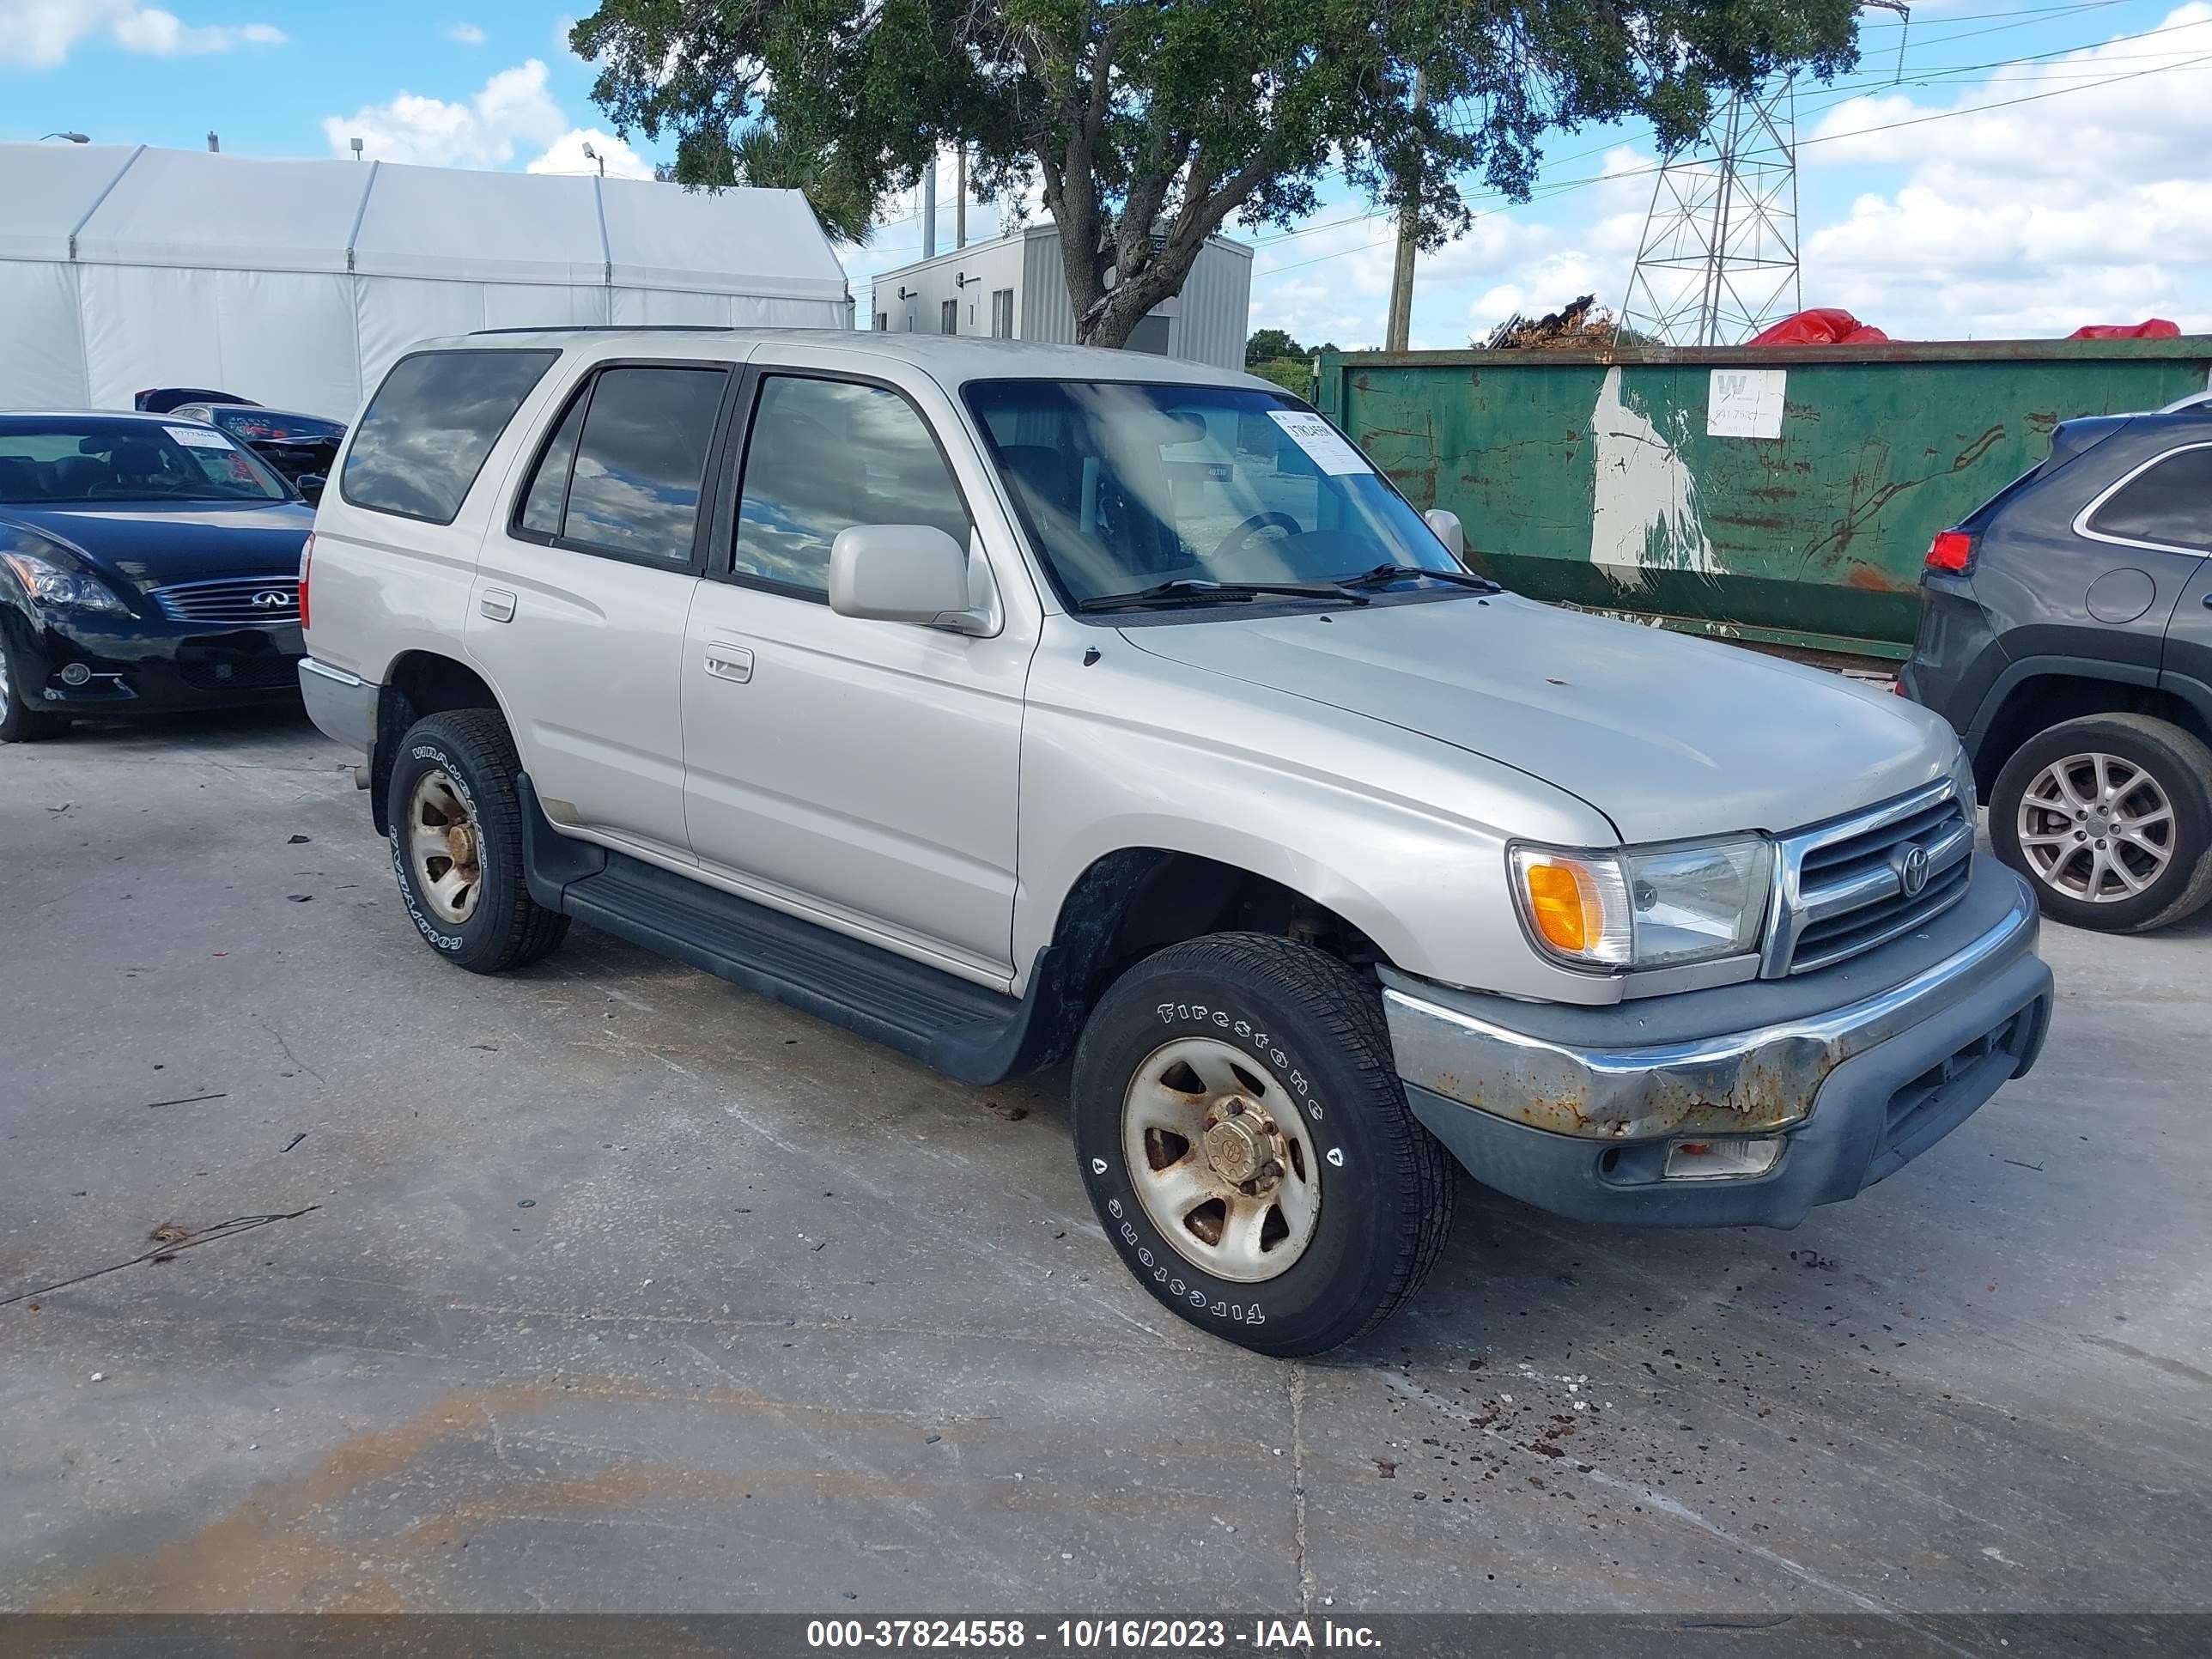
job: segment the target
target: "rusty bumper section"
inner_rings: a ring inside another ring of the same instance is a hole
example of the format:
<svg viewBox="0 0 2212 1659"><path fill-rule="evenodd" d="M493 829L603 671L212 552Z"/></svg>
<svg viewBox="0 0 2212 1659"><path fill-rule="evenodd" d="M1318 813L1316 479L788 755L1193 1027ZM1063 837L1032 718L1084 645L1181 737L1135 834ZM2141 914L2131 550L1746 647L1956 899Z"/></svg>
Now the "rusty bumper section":
<svg viewBox="0 0 2212 1659"><path fill-rule="evenodd" d="M2039 924L2032 894L2014 873L1988 860L1954 921L1888 946L1888 967L1836 970L1832 988L1858 993L1829 1011L1777 1013L1777 997L1814 991L1820 974L1788 987L1729 988L1603 1009L1565 1011L1467 994L1388 973L1384 1000L1399 1071L1415 1112L1478 1180L1560 1212L1589 1218L1684 1225L1759 1224L1793 1226L1812 1206L1851 1196L1934 1145L2036 1058L2049 1018L2051 974L2033 952ZM1759 1151L1751 1177L1686 1178L1669 1149L1704 1152L1705 1138ZM1733 1012L1770 1016L1706 1036L1698 1024ZM1642 1024L1655 1036L1639 1046L1607 1046L1601 1037Z"/></svg>
<svg viewBox="0 0 2212 1659"><path fill-rule="evenodd" d="M1830 1012L1744 1030L1640 1047L1589 1047L1529 1035L1472 1012L1461 993L1391 975L1383 1000L1401 1078L1446 1098L1553 1133L1613 1141L1692 1133L1741 1134L1784 1129L1806 1118L1826 1079L1843 1062L1889 1040L1980 988L2035 945L2038 923L2033 899L2008 872L2002 878L2019 890L2000 920L1967 944L1892 987Z"/></svg>

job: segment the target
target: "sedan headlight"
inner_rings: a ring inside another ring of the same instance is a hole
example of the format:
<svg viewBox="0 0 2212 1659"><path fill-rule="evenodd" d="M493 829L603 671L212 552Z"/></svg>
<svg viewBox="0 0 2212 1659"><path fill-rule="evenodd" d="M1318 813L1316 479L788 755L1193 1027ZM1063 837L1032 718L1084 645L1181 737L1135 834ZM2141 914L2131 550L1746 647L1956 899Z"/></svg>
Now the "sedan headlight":
<svg viewBox="0 0 2212 1659"><path fill-rule="evenodd" d="M1573 967L1601 969L1653 968L1744 955L1755 949L1771 897L1774 858L1772 844L1760 836L1741 836L1708 842L1600 851L1516 844L1510 853L1515 896L1531 937L1547 954Z"/></svg>
<svg viewBox="0 0 2212 1659"><path fill-rule="evenodd" d="M12 550L1 556L36 603L58 608L130 615L130 608L110 588L89 574L70 569L39 555Z"/></svg>

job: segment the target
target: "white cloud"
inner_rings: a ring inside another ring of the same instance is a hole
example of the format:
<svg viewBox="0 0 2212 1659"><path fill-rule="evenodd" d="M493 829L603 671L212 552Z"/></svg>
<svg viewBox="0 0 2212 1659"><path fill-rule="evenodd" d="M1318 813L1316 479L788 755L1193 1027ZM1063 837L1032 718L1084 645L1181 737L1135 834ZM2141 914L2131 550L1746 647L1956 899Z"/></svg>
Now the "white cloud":
<svg viewBox="0 0 2212 1659"><path fill-rule="evenodd" d="M447 32L447 38L453 42L468 46L476 46L486 44L487 33L481 27L471 22L461 21L450 26Z"/></svg>
<svg viewBox="0 0 2212 1659"><path fill-rule="evenodd" d="M327 116L321 123L333 155L348 155L351 137L361 137L368 159L465 167L504 167L513 162L520 147L551 146L568 132L567 118L547 88L548 71L544 62L534 58L494 75L466 101L450 102L402 91L386 103L365 106L349 117Z"/></svg>
<svg viewBox="0 0 2212 1659"><path fill-rule="evenodd" d="M2201 161L2212 144L2212 65L2189 62L2212 54L2212 4L2191 3L2166 15L2154 42L2137 38L1997 73L1948 102L1921 103L1900 92L1852 100L1826 112L1801 149L1802 167L1902 167L1905 179L1893 190L1859 194L1842 219L1812 230L1802 244L1808 295L1847 307L1899 337L2045 336L2091 322L2136 322L2154 313L2201 322L2212 306L2212 284L2201 275L2212 258L2212 187Z"/></svg>
<svg viewBox="0 0 2212 1659"><path fill-rule="evenodd" d="M544 154L527 164L526 171L533 173L589 174L599 171L599 161L582 155L586 143L604 162L605 176L649 180L654 177L653 164L638 155L625 141L595 127L571 129L551 143Z"/></svg>
<svg viewBox="0 0 2212 1659"><path fill-rule="evenodd" d="M234 26L192 26L163 8L137 4L135 0L0 0L0 64L35 70L59 66L79 42L100 34L123 50L161 57L224 52L241 45L280 45L287 39L281 30L264 22Z"/></svg>

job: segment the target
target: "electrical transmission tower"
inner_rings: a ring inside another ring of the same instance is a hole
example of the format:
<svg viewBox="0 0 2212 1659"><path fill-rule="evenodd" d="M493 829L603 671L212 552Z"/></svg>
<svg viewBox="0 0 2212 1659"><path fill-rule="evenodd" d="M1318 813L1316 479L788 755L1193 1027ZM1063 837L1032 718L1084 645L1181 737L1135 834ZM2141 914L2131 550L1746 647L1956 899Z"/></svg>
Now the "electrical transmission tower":
<svg viewBox="0 0 2212 1659"><path fill-rule="evenodd" d="M1667 345L1738 344L1801 307L1793 77L1783 75L1749 94L1733 95L1717 112L1701 138L1662 161L1621 318L1625 327Z"/></svg>
<svg viewBox="0 0 2212 1659"><path fill-rule="evenodd" d="M1751 93L1730 96L1697 141L1662 159L1622 311L1623 328L1669 345L1740 344L1802 306L1798 248L1794 77L1783 74ZM1901 75L1911 9L1905 0L1860 0L1863 7L1895 13L1899 20L1898 74Z"/></svg>

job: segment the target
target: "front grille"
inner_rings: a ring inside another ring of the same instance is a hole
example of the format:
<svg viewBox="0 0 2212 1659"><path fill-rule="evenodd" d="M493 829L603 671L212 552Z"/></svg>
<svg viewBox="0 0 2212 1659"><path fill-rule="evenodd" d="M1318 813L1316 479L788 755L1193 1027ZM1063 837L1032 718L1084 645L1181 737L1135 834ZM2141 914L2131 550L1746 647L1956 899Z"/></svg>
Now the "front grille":
<svg viewBox="0 0 2212 1659"><path fill-rule="evenodd" d="M1769 977L1806 972L1835 964L1921 927L1963 897L1970 878L1974 829L1948 782L1782 839L1778 847L1781 865L1777 912L1761 971ZM1924 884L1908 893L1908 876L1919 861L1915 854L1925 855Z"/></svg>
<svg viewBox="0 0 2212 1659"><path fill-rule="evenodd" d="M164 614L173 620L240 626L273 626L299 622L297 573L224 578L172 585L155 589L153 595Z"/></svg>

